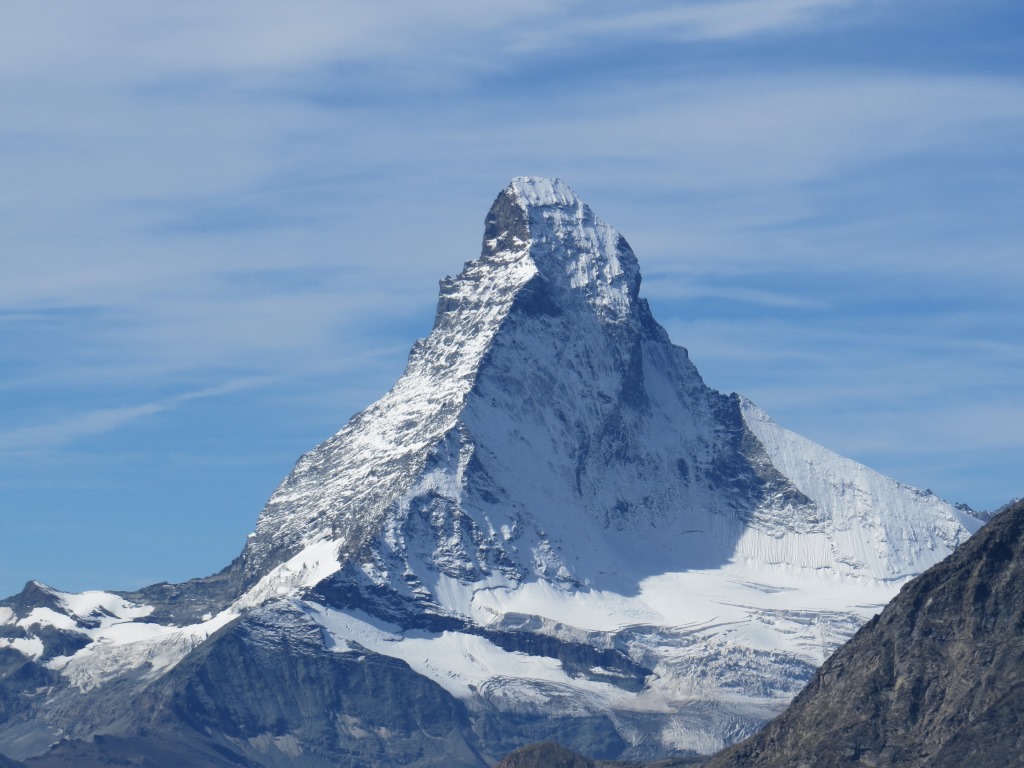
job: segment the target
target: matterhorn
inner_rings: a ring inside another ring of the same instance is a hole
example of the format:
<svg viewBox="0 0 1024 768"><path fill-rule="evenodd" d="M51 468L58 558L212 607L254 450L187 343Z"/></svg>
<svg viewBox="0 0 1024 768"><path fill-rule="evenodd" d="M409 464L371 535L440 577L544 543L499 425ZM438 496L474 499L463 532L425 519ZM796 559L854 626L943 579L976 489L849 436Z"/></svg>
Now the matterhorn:
<svg viewBox="0 0 1024 768"><path fill-rule="evenodd" d="M215 576L121 592L68 593L34 582L0 604L0 753L29 766L190 765L198 766L483 768L523 744L553 739L593 758L635 759L690 752L709 753L748 735L784 708L826 658L895 595L906 581L948 555L982 523L931 494L894 481L782 428L751 401L707 387L683 348L673 344L640 295L640 269L629 244L558 179L516 178L498 195L485 221L482 254L455 277L443 279L432 332L414 344L404 374L387 394L303 457L270 498L238 558Z"/></svg>

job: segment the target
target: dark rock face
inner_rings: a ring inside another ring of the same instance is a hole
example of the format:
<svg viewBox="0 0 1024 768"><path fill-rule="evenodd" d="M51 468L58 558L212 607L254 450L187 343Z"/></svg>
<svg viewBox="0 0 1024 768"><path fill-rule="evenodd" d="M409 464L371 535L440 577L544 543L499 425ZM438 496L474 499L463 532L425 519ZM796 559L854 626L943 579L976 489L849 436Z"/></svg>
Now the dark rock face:
<svg viewBox="0 0 1024 768"><path fill-rule="evenodd" d="M1024 764L1024 502L998 515L950 557L905 586L893 602L825 663L814 679L787 711L754 737L714 757L708 768L755 766L759 768L837 768L843 766L898 766L902 768L993 768Z"/></svg>
<svg viewBox="0 0 1024 768"><path fill-rule="evenodd" d="M496 768L671 768L701 768L707 757L696 755L674 758L670 761L664 760L653 763L648 762L592 760L555 742L545 742L526 746L512 752L499 762Z"/></svg>
<svg viewBox="0 0 1024 768"><path fill-rule="evenodd" d="M497 768L595 768L594 762L575 753L556 743L548 742L540 744L527 746L508 755L498 764Z"/></svg>
<svg viewBox="0 0 1024 768"><path fill-rule="evenodd" d="M162 729L168 715L196 732L215 734L218 742L247 756L252 762L270 766L302 765L325 766L405 765L447 753L455 766L460 752L476 762L473 750L466 746L459 734L469 729L464 707L438 686L412 672L404 663L387 657L356 652L335 653L325 650L320 629L301 612L276 608L272 611L259 611L226 630L224 635L201 647L140 698L139 709L147 713L144 729Z"/></svg>
<svg viewBox="0 0 1024 768"><path fill-rule="evenodd" d="M128 721L121 724L118 734L63 740L43 756L28 759L27 765L37 768L73 765L86 767L123 765L160 766L259 766L265 768L360 768L374 766L479 766L483 761L464 735L472 732L464 706L436 684L416 674L403 662L381 655L357 652L334 653L325 647L320 629L299 610L273 604L229 625L135 699Z"/></svg>
<svg viewBox="0 0 1024 768"><path fill-rule="evenodd" d="M231 753L222 753L205 744L192 744L183 740L180 734L170 738L161 734L148 734L143 737L121 737L98 735L87 741L73 740L61 741L43 756L30 758L24 763L11 764L21 768L109 768L127 766L134 768L169 768L173 766L187 766L191 768L251 768L252 764ZM0 767L6 768L6 764L0 763Z"/></svg>
<svg viewBox="0 0 1024 768"><path fill-rule="evenodd" d="M241 558L237 558L230 565L218 573L211 576L192 579L182 584L158 583L133 592L122 592L116 593L133 602L153 606L153 612L147 617L149 621L178 626L183 626L199 621L204 614L218 612L227 606L241 592Z"/></svg>
<svg viewBox="0 0 1024 768"><path fill-rule="evenodd" d="M182 765L209 768L296 768L391 768L398 765L419 768L478 768L523 743L557 736L600 757L620 754L627 746L619 737L611 718L475 712L402 661L354 647L344 652L329 648L320 627L286 600L255 610L222 629L168 673L138 693L125 694L128 703L106 694L89 697L87 710L76 715L83 726L43 754L25 759L28 768L103 768L126 765L160 768ZM525 651L561 654L569 664L577 653L587 662L596 650L570 644L537 649L528 634L519 637ZM103 723L113 723L117 733L103 733ZM502 641L511 643L518 636L511 634ZM75 698L70 706L85 706ZM606 665L616 662L609 653Z"/></svg>
<svg viewBox="0 0 1024 768"><path fill-rule="evenodd" d="M60 611L61 607L48 589L36 581L29 581L18 594L0 600L0 607L10 608L17 613L24 614L35 608L44 607Z"/></svg>

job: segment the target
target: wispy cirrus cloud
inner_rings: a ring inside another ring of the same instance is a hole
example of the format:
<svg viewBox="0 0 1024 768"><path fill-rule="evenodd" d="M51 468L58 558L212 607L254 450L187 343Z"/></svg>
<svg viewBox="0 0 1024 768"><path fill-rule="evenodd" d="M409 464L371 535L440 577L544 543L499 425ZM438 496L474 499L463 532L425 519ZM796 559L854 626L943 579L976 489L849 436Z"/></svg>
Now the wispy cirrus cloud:
<svg viewBox="0 0 1024 768"><path fill-rule="evenodd" d="M832 12L869 4L869 0L734 0L673 3L655 0L630 4L576 0L525 0L515 3L482 5L468 0L444 0L427 5L409 0L397 0L386 5L308 0L284 5L267 0L231 1L213 4L188 0L155 9L122 0L98 0L87 8L68 7L56 16L37 4L11 7L0 35L0 73L14 74L29 66L36 75L61 73L67 61L92 67L122 81L196 73L239 75L246 72L278 75L313 68L326 62L427 60L434 69L493 67L505 56L621 41L624 36L666 40L716 40L740 38L768 31L805 28L810 22L827 22ZM135 64L130 70L116 71L126 59Z"/></svg>
<svg viewBox="0 0 1024 768"><path fill-rule="evenodd" d="M679 301L686 301L694 299L705 299L778 308L823 310L829 308L823 298L779 291L735 286L717 286L691 280L674 284L669 281L658 281L659 275L647 273L644 292L648 297L668 298Z"/></svg>
<svg viewBox="0 0 1024 768"><path fill-rule="evenodd" d="M818 307L832 300L797 289L693 281L692 274L736 275L762 269L842 273L851 268L961 276L958 290L979 284L1000 291L1017 263L995 249L963 253L941 228L953 221L947 214L930 230L935 213L908 196L891 197L879 169L908 156L951 165L958 156L973 170L1005 163L1005 147L997 140L1006 127L1024 122L1024 84L1005 78L862 74L779 76L756 74L698 81L622 84L581 91L542 115L493 95L418 116L415 137L406 128L415 111L396 105L323 110L288 100L251 103L204 137L180 136L176 123L145 114L135 149L108 148L111 156L146 157L152 181L140 182L130 163L112 168L103 153L74 155L66 164L41 167L34 158L12 158L7 170L20 191L50 175L38 193L77 212L56 215L61 227L29 225L26 238L9 237L11 251L24 249L0 282L0 307L24 311L84 306L97 308L92 342L78 345L163 376L221 368L252 372L288 370L294 377L321 372L325 361L360 358L358 325L416 321L410 339L428 328L437 276L456 270L478 247L480 212L507 177L526 170L561 174L635 243L648 275L645 290L662 300L718 297L764 307ZM860 219L846 215L847 200L833 193L866 168L870 184L858 194L872 206ZM181 105L184 122L208 125L210 106ZM957 216L991 216L1000 209L989 203L976 208L968 196ZM28 197L10 202L13 222L22 208L37 215L43 204ZM912 248L891 239L901 228L914 237ZM301 142L289 142L296 122L302 122ZM232 138L236 131L250 132L241 145ZM112 376L132 365L107 365ZM949 194L955 194L962 181L950 179ZM523 136L543 136L540 143L522 142ZM606 110L608 99L626 108ZM75 196L92 201L81 210Z"/></svg>
<svg viewBox="0 0 1024 768"><path fill-rule="evenodd" d="M548 28L534 30L513 46L514 50L564 49L583 44L595 44L611 41L619 45L630 37L651 41L668 41L681 42L734 40L767 33L804 31L813 24L827 24L841 17L836 13L851 8L868 4L867 0L726 0L722 2L639 3L626 6L616 3L603 3L598 11L583 18L565 15L562 25L556 22Z"/></svg>
<svg viewBox="0 0 1024 768"><path fill-rule="evenodd" d="M270 384L274 380L269 377L250 377L231 381L215 386L182 393L157 401L125 406L97 409L62 417L52 422L15 427L0 431L0 455L27 454L58 448L82 439L110 432L140 419L171 410L191 401L228 395Z"/></svg>

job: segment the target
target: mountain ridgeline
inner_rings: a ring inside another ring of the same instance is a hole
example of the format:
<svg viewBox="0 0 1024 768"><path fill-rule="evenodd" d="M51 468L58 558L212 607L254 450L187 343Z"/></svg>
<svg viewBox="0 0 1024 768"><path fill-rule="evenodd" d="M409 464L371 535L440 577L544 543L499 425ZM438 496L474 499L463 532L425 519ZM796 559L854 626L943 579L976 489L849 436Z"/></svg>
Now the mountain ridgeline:
<svg viewBox="0 0 1024 768"><path fill-rule="evenodd" d="M126 592L67 593L32 581L21 594L0 602L0 752L29 766L122 764L232 766L460 766L482 768L524 744L554 739L599 760L712 753L747 736L782 710L828 657L913 577L950 554L981 525L972 515L786 431L749 400L706 387L684 348L673 345L640 294L640 266L626 241L558 180L523 177L502 190L486 218L482 254L442 284L433 329L413 346L405 372L390 391L300 460L263 509L240 557L213 576Z"/></svg>

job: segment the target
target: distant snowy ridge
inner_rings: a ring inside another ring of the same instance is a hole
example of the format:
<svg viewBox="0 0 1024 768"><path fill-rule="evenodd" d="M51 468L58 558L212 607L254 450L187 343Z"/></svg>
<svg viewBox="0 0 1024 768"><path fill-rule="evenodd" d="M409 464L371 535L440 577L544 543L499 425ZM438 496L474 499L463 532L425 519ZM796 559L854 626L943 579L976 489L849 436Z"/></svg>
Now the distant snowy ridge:
<svg viewBox="0 0 1024 768"><path fill-rule="evenodd" d="M819 516L813 530L804 534L804 544L785 541L790 534L783 527L766 530L760 526L747 529L736 550L737 557L817 568L878 579L904 579L922 572L944 558L981 525L980 521L930 493L902 484L854 461L834 453L782 427L751 401L741 398L744 422L765 448L774 466L815 503Z"/></svg>
<svg viewBox="0 0 1024 768"><path fill-rule="evenodd" d="M38 586L0 604L0 652L12 650L54 675L52 707L0 731L0 745L35 743L103 731L93 703L108 693L128 703L243 626L242 643L299 632L335 660L394 659L465 706L469 718L496 718L513 737L526 718L571 718L601 725L551 734L571 740L607 731L607 757L648 756L685 748L708 752L741 737L781 709L825 658L895 594L903 582L949 554L981 524L933 495L896 482L780 427L750 401L707 388L684 348L673 345L640 296L640 266L627 242L559 180L520 177L500 193L486 218L482 255L442 282L431 334L414 344L404 374L387 394L298 461L264 508L240 558L218 575L180 585L156 585L129 596L95 592L77 596ZM306 736L290 732L289 751Z"/></svg>

